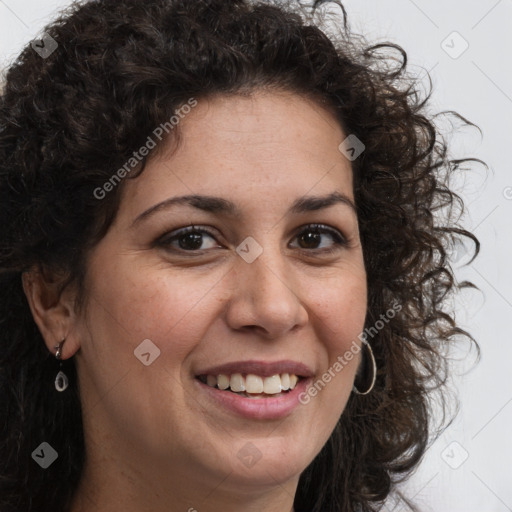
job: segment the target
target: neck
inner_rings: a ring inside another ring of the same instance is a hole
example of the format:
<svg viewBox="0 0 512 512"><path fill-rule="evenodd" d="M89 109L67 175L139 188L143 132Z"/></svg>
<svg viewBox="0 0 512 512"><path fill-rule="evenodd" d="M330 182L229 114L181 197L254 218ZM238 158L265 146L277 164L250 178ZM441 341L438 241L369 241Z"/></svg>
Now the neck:
<svg viewBox="0 0 512 512"><path fill-rule="evenodd" d="M298 482L298 478L285 483L270 482L262 488L252 489L245 483L245 487L231 474L199 479L195 470L191 472L166 470L155 471L155 467L150 471L143 464L132 467L118 460L108 459L97 459L94 463L90 457L90 463L86 467L78 489L74 496L70 512L95 512L99 510L106 512L145 512L149 510L154 512L273 512L294 511L293 500ZM95 472L94 468L102 468Z"/></svg>

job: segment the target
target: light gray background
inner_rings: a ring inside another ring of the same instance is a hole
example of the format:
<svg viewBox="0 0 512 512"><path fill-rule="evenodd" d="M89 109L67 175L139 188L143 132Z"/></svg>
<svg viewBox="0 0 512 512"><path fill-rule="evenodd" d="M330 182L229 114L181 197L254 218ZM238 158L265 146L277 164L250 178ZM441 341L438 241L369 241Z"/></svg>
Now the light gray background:
<svg viewBox="0 0 512 512"><path fill-rule="evenodd" d="M457 301L458 316L462 324L472 332L482 348L482 361L468 373L474 354L461 349L457 353L459 362L454 364L453 387L460 393L461 409L456 420L430 449L419 469L404 486L404 493L426 512L512 512L512 444L510 430L512 423L512 380L510 376L512 357L512 339L509 320L512 316L512 275L511 266L512 228L508 225L512 212L512 180L510 158L512 133L512 0L346 0L345 4L352 28L367 35L371 41L393 41L403 46L408 53L411 68L423 82L426 70L430 71L434 83L433 110L456 110L483 130L483 137L475 130L464 129L453 136L455 156L472 156L483 159L491 167L488 172L475 165L461 181L468 210L464 223L482 242L481 256L469 267L462 266L468 256L458 247L459 262L457 276L472 280L482 292L464 293ZM68 0L0 0L0 68L4 68L27 42L41 33L42 28L58 9L69 5ZM391 498L385 510L399 512L403 507ZM453 59L465 46L464 39L469 46L465 52Z"/></svg>

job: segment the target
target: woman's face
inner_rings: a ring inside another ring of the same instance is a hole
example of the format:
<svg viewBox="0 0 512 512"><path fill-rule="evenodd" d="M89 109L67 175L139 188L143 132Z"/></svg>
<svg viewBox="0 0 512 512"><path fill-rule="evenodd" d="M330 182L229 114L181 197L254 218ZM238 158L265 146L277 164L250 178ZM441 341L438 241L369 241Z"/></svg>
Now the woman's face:
<svg viewBox="0 0 512 512"><path fill-rule="evenodd" d="M149 163L139 178L126 180L119 212L112 227L90 255L86 280L87 308L69 334L80 342L80 350L76 353L89 461L114 461L127 473L155 482L164 475L185 488L192 482L246 491L293 483L326 443L349 398L359 360L357 355L304 405L297 399L307 385L321 378L351 346L363 329L366 310L366 278L353 199L351 164L337 148L346 137L330 113L295 94L257 93L250 97L232 96L203 100L179 123L183 141L175 152L166 151ZM241 382L255 392L265 377L287 373L302 376L295 390L272 398L273 387L288 380L274 377L265 382L268 395L251 398L209 386L220 375L253 375ZM183 196L195 196L189 200L176 200ZM315 232L313 224L325 225ZM339 198L324 203L329 196Z"/></svg>

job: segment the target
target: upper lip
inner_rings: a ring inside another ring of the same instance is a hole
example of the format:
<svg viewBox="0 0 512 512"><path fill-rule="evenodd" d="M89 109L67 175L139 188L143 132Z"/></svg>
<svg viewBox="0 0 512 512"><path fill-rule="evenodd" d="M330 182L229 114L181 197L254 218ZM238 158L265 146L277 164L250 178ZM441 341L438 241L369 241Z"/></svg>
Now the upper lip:
<svg viewBox="0 0 512 512"><path fill-rule="evenodd" d="M282 373L294 374L300 377L310 377L315 374L308 366L302 363L289 360L284 360L271 362L252 360L231 362L215 366L202 370L196 374L196 376L205 375L231 375L235 373L248 374L252 374L264 377L267 377Z"/></svg>

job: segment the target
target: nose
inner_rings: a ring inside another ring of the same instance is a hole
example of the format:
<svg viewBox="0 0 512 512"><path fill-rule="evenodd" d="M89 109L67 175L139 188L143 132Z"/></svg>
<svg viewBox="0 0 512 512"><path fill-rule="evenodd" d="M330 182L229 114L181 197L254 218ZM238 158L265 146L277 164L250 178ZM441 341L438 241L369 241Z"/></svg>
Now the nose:
<svg viewBox="0 0 512 512"><path fill-rule="evenodd" d="M236 330L257 331L259 335L269 339L276 339L284 336L289 331L295 330L305 325L308 320L308 314L303 302L304 289L299 276L286 266L283 256L279 254L271 255L266 249L262 255L251 263L239 258L233 273L233 292L230 299L227 314L227 321L230 327Z"/></svg>

